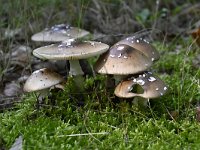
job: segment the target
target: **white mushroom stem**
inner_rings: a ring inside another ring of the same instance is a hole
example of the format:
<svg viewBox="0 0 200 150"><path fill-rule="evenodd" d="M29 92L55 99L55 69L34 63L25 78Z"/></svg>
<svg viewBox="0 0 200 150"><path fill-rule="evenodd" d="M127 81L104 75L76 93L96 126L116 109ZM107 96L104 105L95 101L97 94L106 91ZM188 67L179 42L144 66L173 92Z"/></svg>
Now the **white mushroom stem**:
<svg viewBox="0 0 200 150"><path fill-rule="evenodd" d="M70 69L69 74L70 76L74 76L73 79L74 77L74 81L76 85L79 89L80 91L84 91L83 82L84 84L84 76L83 78L84 72L83 73L82 69L80 65L79 60L69 60L70 65Z"/></svg>
<svg viewBox="0 0 200 150"><path fill-rule="evenodd" d="M70 69L69 74L71 76L84 75L84 72L83 72L81 67L79 63L79 60L69 60L70 65Z"/></svg>

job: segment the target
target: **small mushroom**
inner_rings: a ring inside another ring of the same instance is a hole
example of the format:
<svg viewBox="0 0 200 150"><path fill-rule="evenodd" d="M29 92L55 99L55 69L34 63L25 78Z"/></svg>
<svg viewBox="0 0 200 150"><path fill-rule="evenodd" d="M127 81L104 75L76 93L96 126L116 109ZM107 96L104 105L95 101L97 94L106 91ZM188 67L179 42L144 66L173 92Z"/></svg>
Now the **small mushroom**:
<svg viewBox="0 0 200 150"><path fill-rule="evenodd" d="M139 75L136 77L132 77L127 80L123 81L117 85L114 92L116 96L117 96L121 98L125 98L142 97L147 99L151 99L156 98L162 96L166 93L167 89L168 89L164 82L159 78L154 75L150 72L144 72L144 73ZM134 85L139 85L143 90L143 92L141 93L136 93L132 92L133 86L136 86Z"/></svg>
<svg viewBox="0 0 200 150"><path fill-rule="evenodd" d="M137 37L135 36L131 36L129 37L128 37L116 43L116 45L123 44L128 45L140 51L141 52L153 61L155 61L159 59L159 57L160 57L158 52L154 46L149 43L146 39Z"/></svg>
<svg viewBox="0 0 200 150"><path fill-rule="evenodd" d="M71 27L70 25L64 24L58 24L60 25L55 25L50 28L46 28L46 29L38 33L34 34L31 38L33 41L48 42L59 42L71 39L75 39L84 37L90 34L89 33L89 32L85 30L75 27Z"/></svg>
<svg viewBox="0 0 200 150"><path fill-rule="evenodd" d="M59 83L64 82L64 80L61 75L60 75L55 72L51 71L51 70L46 68L42 68L42 69L37 70L32 73L31 75L26 81L24 85L24 91L27 92L31 92L38 91L39 95L39 96L41 99L47 95L48 95L48 93L49 89L55 86L56 86L62 89L64 87L62 86L58 86Z"/></svg>
<svg viewBox="0 0 200 150"><path fill-rule="evenodd" d="M128 45L122 44L117 44L119 45L115 45L112 47L107 52L100 56L96 63L94 68L95 70L96 71L101 74L110 74L114 75L115 79L116 79L116 83L124 77L130 74L136 74L144 71L151 67L152 63L151 59L147 57L142 53L134 48Z"/></svg>

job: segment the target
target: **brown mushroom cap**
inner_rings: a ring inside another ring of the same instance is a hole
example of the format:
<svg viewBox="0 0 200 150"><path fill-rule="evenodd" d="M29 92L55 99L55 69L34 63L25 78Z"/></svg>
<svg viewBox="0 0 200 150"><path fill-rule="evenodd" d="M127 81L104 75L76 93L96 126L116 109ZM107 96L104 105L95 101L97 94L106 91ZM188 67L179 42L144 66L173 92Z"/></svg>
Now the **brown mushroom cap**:
<svg viewBox="0 0 200 150"><path fill-rule="evenodd" d="M83 37L89 35L89 32L85 30L76 27L72 27L66 24L61 24L53 26L51 28L47 28L44 30L38 33L34 34L31 38L33 41L50 42L58 42L70 39L75 39Z"/></svg>
<svg viewBox="0 0 200 150"><path fill-rule="evenodd" d="M118 44L120 45L115 45L109 49L110 50L100 56L95 65L94 69L99 73L104 74L108 74L123 75L134 74L145 71L146 70L152 65L152 61L148 58L142 53L134 48L124 44Z"/></svg>
<svg viewBox="0 0 200 150"><path fill-rule="evenodd" d="M167 90L167 86L165 84L162 80L151 73L150 72L146 72L142 74L135 78L136 77L132 77L131 79L124 81L123 81L117 85L114 92L116 96L123 98L130 98L138 96L140 97L147 98L156 98L161 96L165 94ZM134 85L140 85L144 91L142 94L136 93L131 92L132 89Z"/></svg>
<svg viewBox="0 0 200 150"><path fill-rule="evenodd" d="M46 68L45 68L38 70L34 71L31 75L26 81L24 87L24 91L26 92L30 92L42 90L48 88L49 88L60 83L64 81L64 80L61 75L57 74L57 73L50 70Z"/></svg>
<svg viewBox="0 0 200 150"><path fill-rule="evenodd" d="M33 51L33 55L39 58L44 59L63 60L73 60L84 59L101 54L108 50L109 46L106 44L100 42L90 41L75 41L74 39L70 39L72 40L65 41L59 44L54 44L38 48Z"/></svg>
<svg viewBox="0 0 200 150"><path fill-rule="evenodd" d="M160 57L158 52L153 45L152 45L146 40L142 38L137 38L134 36L130 36L132 37L127 37L127 38L120 41L116 43L116 45L121 44L125 44L130 46L138 50L143 53L149 58L153 61L156 60L160 59L158 58Z"/></svg>

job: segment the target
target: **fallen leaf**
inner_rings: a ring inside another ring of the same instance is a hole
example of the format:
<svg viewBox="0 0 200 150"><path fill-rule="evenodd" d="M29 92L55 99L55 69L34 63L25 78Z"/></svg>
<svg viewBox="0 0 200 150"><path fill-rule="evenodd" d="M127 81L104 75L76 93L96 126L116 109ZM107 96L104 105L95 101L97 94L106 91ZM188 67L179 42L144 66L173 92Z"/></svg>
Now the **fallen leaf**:
<svg viewBox="0 0 200 150"><path fill-rule="evenodd" d="M170 111L169 114L171 118L171 119L176 120L177 120L177 119L179 116L179 112L176 110L172 111Z"/></svg>
<svg viewBox="0 0 200 150"><path fill-rule="evenodd" d="M195 29L194 29L190 31L189 30L189 35L190 33L199 47L200 47L200 27Z"/></svg>

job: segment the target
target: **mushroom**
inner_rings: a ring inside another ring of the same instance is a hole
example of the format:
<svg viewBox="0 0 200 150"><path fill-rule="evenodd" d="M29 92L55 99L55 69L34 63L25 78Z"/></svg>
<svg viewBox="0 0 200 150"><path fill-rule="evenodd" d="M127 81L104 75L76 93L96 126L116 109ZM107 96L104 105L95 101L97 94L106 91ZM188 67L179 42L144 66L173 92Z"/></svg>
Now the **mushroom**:
<svg viewBox="0 0 200 150"><path fill-rule="evenodd" d="M73 75L83 75L83 72L78 61L80 59L85 59L94 56L98 55L107 51L109 47L108 45L100 42L90 41L77 41L73 39L72 39L63 42L59 44L53 44L35 49L33 52L33 55L37 57L42 59L63 60L69 60L70 64L70 70L69 74L72 76Z"/></svg>
<svg viewBox="0 0 200 150"><path fill-rule="evenodd" d="M71 27L70 25L64 24L58 24L60 25L55 25L50 28L46 28L46 29L38 33L34 34L31 38L33 41L50 42L59 42L71 39L73 38L74 39L81 38L86 36L89 35L89 32L85 30L75 27Z"/></svg>
<svg viewBox="0 0 200 150"><path fill-rule="evenodd" d="M110 74L114 75L115 80L116 84L123 78L128 75L131 74L136 74L144 71L148 69L152 64L152 63L151 59L147 57L142 53L136 49L128 45L122 44L117 44L110 48L107 52L100 56L96 63L94 68L98 73L105 74Z"/></svg>
<svg viewBox="0 0 200 150"><path fill-rule="evenodd" d="M59 25L55 25L50 28L46 28L46 29L38 33L34 34L31 38L33 41L48 42L60 42L68 40L81 38L89 35L90 33L88 31L75 27L71 27L70 25L66 24L57 24ZM83 63L85 68L86 68L85 72L91 74L92 70L89 65L87 61L85 60L80 60L80 64L82 65ZM59 66L66 66L66 61L63 61L61 60L56 62ZM68 65L68 62L67 63Z"/></svg>
<svg viewBox="0 0 200 150"><path fill-rule="evenodd" d="M126 98L141 97L147 99L151 99L156 98L162 96L166 93L167 89L168 89L166 85L161 79L154 75L150 72L144 72L144 73L139 75L136 77L134 76L130 78L127 80L120 82L115 89L114 94L119 97L122 98ZM139 85L142 89L142 93L136 93L132 92L133 89L135 85Z"/></svg>
<svg viewBox="0 0 200 150"><path fill-rule="evenodd" d="M59 88L63 89L63 86L58 83L64 82L64 80L61 75L60 75L55 72L51 71L51 70L46 68L42 68L42 69L37 70L32 73L31 75L26 81L24 85L24 91L27 92L31 92L38 91L39 95L40 100L41 99L47 95L50 88L56 86Z"/></svg>
<svg viewBox="0 0 200 150"><path fill-rule="evenodd" d="M154 46L150 44L147 40L141 37L133 36L129 36L131 37L128 37L116 43L116 45L123 44L128 45L140 51L141 52L153 61L160 59L158 58L160 57L158 52Z"/></svg>
<svg viewBox="0 0 200 150"><path fill-rule="evenodd" d="M69 76L81 76L84 74L82 70L78 60L81 59L85 59L94 56L98 55L107 51L109 47L108 45L100 42L92 41L79 41L72 39L68 40L58 44L53 44L51 45L38 48L33 51L33 55L39 58L43 59L62 60L69 60L70 66Z"/></svg>

